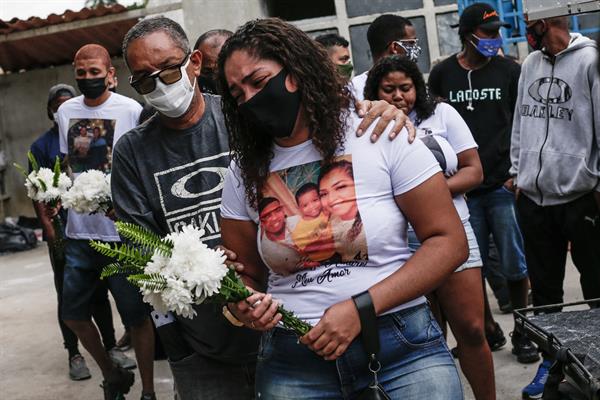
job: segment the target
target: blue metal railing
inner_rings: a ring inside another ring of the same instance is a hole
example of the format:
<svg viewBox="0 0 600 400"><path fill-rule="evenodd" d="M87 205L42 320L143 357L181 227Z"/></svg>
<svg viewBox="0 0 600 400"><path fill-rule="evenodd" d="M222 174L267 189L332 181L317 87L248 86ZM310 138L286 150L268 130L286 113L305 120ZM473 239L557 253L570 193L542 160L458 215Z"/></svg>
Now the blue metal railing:
<svg viewBox="0 0 600 400"><path fill-rule="evenodd" d="M489 4L497 10L501 19L511 24L512 28L502 28L501 33L505 43L503 47L506 54L510 51L510 45L520 42L526 41L526 26L523 14L523 7L522 0L457 0L459 15L467 7L472 4L478 2L484 2ZM583 34L588 34L595 33L600 31L600 27L581 29L578 16L571 16L571 31Z"/></svg>

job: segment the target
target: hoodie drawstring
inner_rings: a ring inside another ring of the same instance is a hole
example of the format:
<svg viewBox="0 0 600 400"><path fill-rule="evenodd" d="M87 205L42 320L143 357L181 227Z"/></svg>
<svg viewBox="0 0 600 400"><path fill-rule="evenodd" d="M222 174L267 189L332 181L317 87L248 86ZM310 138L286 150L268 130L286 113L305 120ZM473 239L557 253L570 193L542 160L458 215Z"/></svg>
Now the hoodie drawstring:
<svg viewBox="0 0 600 400"><path fill-rule="evenodd" d="M471 93L471 95L469 99L469 102L466 108L469 111L474 111L473 103L472 98L473 98L472 94L473 92L472 91L471 72L472 74L473 70L469 70L467 75L469 87L469 93Z"/></svg>

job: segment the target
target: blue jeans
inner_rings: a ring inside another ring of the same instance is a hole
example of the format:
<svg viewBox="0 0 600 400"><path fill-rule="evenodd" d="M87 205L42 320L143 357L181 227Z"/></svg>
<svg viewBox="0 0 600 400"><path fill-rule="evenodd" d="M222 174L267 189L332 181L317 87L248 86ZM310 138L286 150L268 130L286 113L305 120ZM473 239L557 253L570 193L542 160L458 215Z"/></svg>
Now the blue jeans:
<svg viewBox="0 0 600 400"><path fill-rule="evenodd" d="M104 256L92 249L87 240L67 239L65 249L65 265L62 298L62 320L80 320L89 321L91 318L95 292L97 287L103 284L100 280L100 274L103 267L115 261ZM128 281L124 275L118 274L106 279L107 286L113 296L123 324L127 328L141 324L149 317L149 306L143 302L139 289Z"/></svg>
<svg viewBox="0 0 600 400"><path fill-rule="evenodd" d="M476 236L483 264L483 270L484 276L488 274L489 238L490 232L497 248L501 268L500 271L508 281L518 281L527 277L527 270L524 253L524 245L516 214L514 193L510 192L502 186L494 191L472 197L467 198L470 215L470 221Z"/></svg>
<svg viewBox="0 0 600 400"><path fill-rule="evenodd" d="M378 374L379 382L393 399L403 399L454 400L463 398L459 376L453 360L447 349L442 333L426 305L421 305L377 318L381 348L378 357L382 367ZM256 398L265 400L326 399L354 399L372 382L373 376L367 369L368 362L366 353L359 338L355 339L343 355L337 361L326 361L300 342L294 334L279 327L263 335L259 351L256 378Z"/></svg>

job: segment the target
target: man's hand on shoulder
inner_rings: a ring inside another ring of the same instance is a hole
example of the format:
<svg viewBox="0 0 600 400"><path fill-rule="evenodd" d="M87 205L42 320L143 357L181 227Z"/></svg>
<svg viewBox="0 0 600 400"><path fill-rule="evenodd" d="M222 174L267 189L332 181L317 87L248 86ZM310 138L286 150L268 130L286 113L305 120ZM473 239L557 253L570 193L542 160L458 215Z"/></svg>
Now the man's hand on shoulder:
<svg viewBox="0 0 600 400"><path fill-rule="evenodd" d="M413 142L416 136L416 129L405 113L401 110L383 100L377 100L375 101L367 100L356 102L356 110L359 116L363 118L356 132L357 136L362 136L378 117L380 118L372 132L370 140L375 143L386 129L390 122L394 121L394 125L388 136L390 140L394 140L403 128L407 127L408 133L408 139L409 143Z"/></svg>

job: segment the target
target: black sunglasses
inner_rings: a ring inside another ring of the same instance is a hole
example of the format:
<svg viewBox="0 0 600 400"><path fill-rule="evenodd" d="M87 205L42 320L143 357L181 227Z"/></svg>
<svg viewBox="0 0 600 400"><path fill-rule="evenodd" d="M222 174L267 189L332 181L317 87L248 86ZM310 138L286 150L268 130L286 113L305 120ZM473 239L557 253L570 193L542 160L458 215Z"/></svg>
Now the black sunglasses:
<svg viewBox="0 0 600 400"><path fill-rule="evenodd" d="M191 54L189 52L179 64L172 65L147 75L134 80L133 76L130 76L129 81L130 84L139 94L144 95L148 94L155 90L156 86L156 78L160 79L164 84L169 85L175 83L181 79L182 77L181 67L186 63Z"/></svg>

